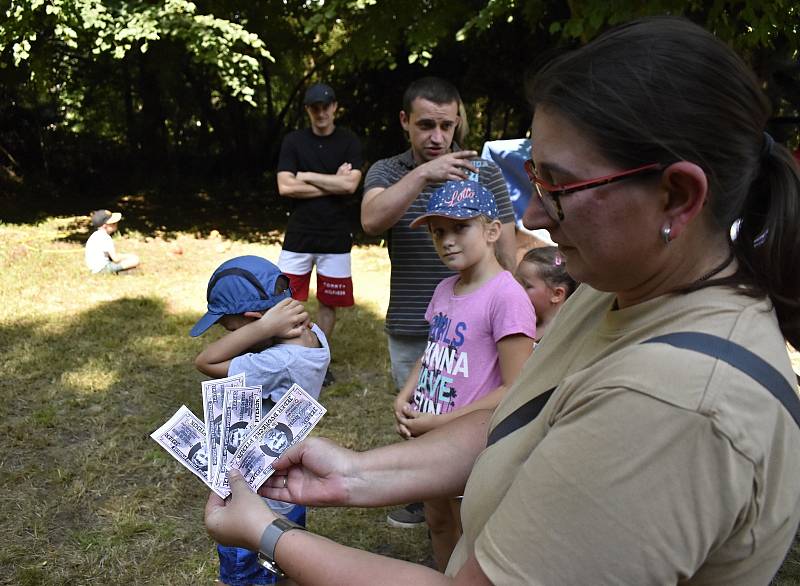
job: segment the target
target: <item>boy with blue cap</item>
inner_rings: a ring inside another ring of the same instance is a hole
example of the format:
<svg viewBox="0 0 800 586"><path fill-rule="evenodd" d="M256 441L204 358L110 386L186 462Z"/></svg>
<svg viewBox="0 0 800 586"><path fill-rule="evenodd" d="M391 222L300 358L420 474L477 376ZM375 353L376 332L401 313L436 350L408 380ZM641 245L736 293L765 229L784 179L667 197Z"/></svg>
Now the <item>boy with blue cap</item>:
<svg viewBox="0 0 800 586"><path fill-rule="evenodd" d="M230 332L207 346L195 359L195 366L203 373L213 378L221 378L244 372L247 386L262 385L265 413L278 401L294 382L318 399L330 358L330 349L322 329L311 323L302 303L292 299L288 278L272 263L258 256L240 256L225 262L214 271L207 287L208 310L189 332L192 337L199 336L217 322ZM220 561L220 581L230 586L276 583L275 577L257 562L257 552L218 545ZM271 508L297 523L305 526L305 507L267 499Z"/></svg>

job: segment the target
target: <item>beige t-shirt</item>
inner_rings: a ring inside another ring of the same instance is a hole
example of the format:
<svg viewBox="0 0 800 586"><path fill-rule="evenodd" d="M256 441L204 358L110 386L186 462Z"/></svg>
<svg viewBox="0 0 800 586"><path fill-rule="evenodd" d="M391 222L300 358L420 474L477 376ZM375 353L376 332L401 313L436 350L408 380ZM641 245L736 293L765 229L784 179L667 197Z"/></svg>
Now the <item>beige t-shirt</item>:
<svg viewBox="0 0 800 586"><path fill-rule="evenodd" d="M716 286L685 295L666 296L622 310L613 310L614 296L583 286L569 300L494 415L492 428L523 403L558 384L558 388L536 420L487 448L477 460L466 487L462 508L464 534L450 561L447 574L454 575L474 550L482 569L495 584L558 585L724 584L728 586L767 584L780 565L794 537L800 518L800 430L782 405L766 389L730 365L689 350L640 342L661 334L683 331L711 333L743 345L773 365L797 388L784 341L768 304Z"/></svg>

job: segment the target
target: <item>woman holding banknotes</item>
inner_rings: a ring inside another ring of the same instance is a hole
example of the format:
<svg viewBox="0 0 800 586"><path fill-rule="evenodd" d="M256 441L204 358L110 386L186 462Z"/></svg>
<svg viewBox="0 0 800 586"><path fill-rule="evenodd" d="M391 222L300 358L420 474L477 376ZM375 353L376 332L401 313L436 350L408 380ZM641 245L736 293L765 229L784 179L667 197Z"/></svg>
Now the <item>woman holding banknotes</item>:
<svg viewBox="0 0 800 586"><path fill-rule="evenodd" d="M531 83L533 153L526 167L537 192L523 219L529 228L547 227L581 287L571 297L495 413L475 411L413 441L357 453L315 437L290 448L275 464L276 473L259 491L266 497L318 506L382 506L462 494L463 535L444 575L422 566L350 548L279 521L236 473L231 474L232 500L224 501L212 493L206 508L206 527L217 541L257 549L298 584L769 584L791 544L800 520L800 405L785 343L800 344L800 172L787 150L764 132L770 109L753 75L729 48L683 18L652 18L619 26L578 50L555 59Z"/></svg>

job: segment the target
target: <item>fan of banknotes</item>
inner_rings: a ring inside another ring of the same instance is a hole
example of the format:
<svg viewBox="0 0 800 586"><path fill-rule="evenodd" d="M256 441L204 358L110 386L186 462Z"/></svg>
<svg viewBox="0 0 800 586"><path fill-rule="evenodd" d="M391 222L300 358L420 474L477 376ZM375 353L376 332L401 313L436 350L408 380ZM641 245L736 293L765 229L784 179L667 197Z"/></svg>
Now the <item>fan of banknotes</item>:
<svg viewBox="0 0 800 586"><path fill-rule="evenodd" d="M255 492L273 472L272 463L287 449L307 436L326 412L325 408L295 383L266 415L262 415L262 386L247 386L244 373L229 377L202 382L204 421L199 420L184 404L164 425L151 434L152 438L184 466L201 479L212 490L224 499L230 494L227 476L228 469L238 469Z"/></svg>

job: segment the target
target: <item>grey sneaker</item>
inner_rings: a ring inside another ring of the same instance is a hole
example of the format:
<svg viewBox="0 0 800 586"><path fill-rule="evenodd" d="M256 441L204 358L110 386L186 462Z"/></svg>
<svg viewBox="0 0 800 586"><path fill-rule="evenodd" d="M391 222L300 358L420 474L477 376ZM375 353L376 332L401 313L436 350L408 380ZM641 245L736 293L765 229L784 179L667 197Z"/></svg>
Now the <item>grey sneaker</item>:
<svg viewBox="0 0 800 586"><path fill-rule="evenodd" d="M423 503L418 502L409 504L402 508L396 509L390 512L387 516L387 522L390 526L400 528L411 528L418 527L425 524L424 507Z"/></svg>

